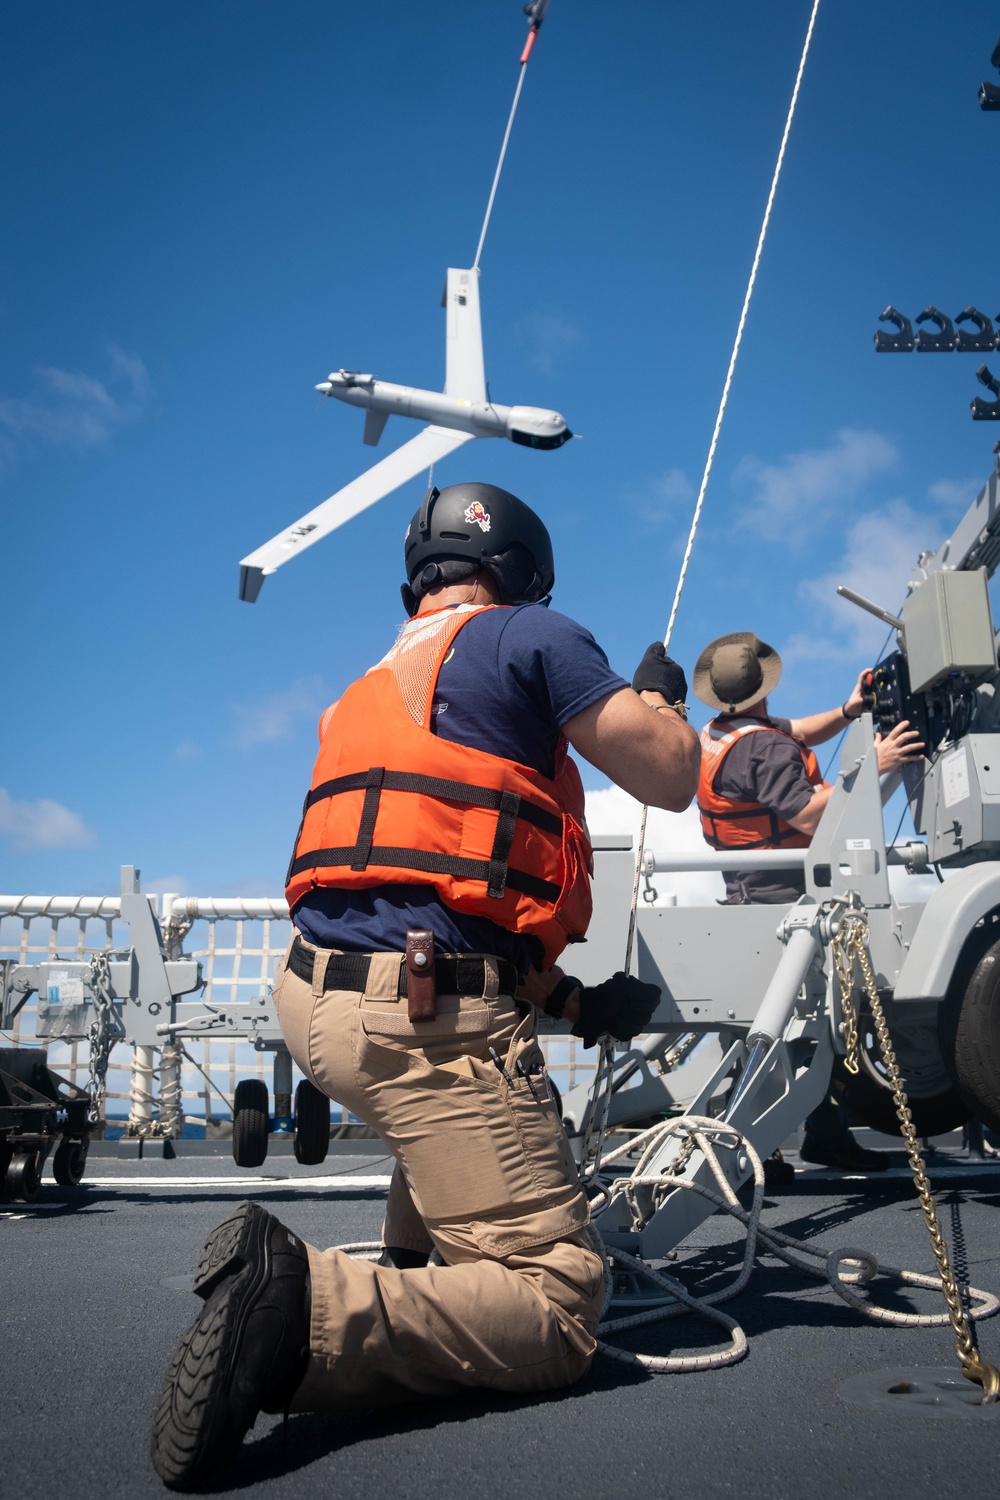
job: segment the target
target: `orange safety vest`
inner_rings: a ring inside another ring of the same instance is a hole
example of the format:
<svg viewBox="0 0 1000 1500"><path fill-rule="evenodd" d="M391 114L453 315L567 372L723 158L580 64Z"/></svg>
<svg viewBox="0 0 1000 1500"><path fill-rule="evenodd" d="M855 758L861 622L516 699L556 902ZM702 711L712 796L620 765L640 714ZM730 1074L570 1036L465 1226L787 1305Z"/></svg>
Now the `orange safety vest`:
<svg viewBox="0 0 1000 1500"><path fill-rule="evenodd" d="M579 773L560 735L554 780L518 763L435 736L429 729L437 675L459 632L481 607L460 607L418 616L405 625L395 646L322 717L320 746L285 886L290 910L315 886L357 890L398 883L433 887L442 903L458 912L489 919L505 929L540 940L546 965L553 965L569 939L583 937L592 914L593 851L584 829L584 793Z"/></svg>
<svg viewBox="0 0 1000 1500"><path fill-rule="evenodd" d="M804 770L811 787L826 786L813 751L797 741L773 724L757 718L726 717L713 719L700 733L702 756L697 799L704 837L715 848L803 848L810 844L811 836L801 832L760 803L735 801L715 793L714 784L727 754L746 735L759 732L777 733L792 741L801 755Z"/></svg>

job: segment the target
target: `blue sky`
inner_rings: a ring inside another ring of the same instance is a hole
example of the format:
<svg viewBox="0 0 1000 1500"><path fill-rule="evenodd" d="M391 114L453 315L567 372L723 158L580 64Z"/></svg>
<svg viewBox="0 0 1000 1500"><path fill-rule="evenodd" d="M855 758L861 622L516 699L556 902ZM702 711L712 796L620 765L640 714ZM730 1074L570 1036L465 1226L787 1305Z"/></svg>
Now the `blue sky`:
<svg viewBox="0 0 1000 1500"><path fill-rule="evenodd" d="M0 887L8 891L115 891L121 862L140 864L147 886L202 893L278 891L314 752L317 713L388 646L397 624L402 533L423 489L415 480L269 579L255 607L237 601L237 560L362 470L361 415L315 396L313 384L340 365L431 388L442 386L444 268L471 263L525 31L517 0L426 6L218 0L167 5L41 0L5 9L0 64L0 189L7 213L0 251L0 502L3 512L5 686L0 784ZM939 543L988 475L997 428L969 420L976 356L875 358L871 339L881 307L1000 310L995 258L1000 119L977 108L998 26L994 4L824 0L673 648L687 667L710 637L751 627L783 651L787 668L773 706L792 714L839 703L883 633L832 593L841 580L897 606L916 550ZM551 454L480 441L438 466L437 479L485 478L519 492L549 523L557 551L556 607L588 624L624 675L665 625L808 16L809 3L554 0L532 62L482 267L487 372L497 400L558 407L584 439ZM394 421L382 441L387 450L417 429Z"/></svg>

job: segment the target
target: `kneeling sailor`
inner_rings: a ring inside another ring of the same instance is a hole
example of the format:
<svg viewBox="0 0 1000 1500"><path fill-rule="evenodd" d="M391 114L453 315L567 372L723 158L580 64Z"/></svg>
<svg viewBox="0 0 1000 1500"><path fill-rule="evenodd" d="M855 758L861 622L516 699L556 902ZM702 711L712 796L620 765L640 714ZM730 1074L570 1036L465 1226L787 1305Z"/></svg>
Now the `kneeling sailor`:
<svg viewBox="0 0 1000 1500"><path fill-rule="evenodd" d="M587 1043L606 1031L624 1040L644 1029L660 991L624 974L585 989L555 966L567 941L583 938L591 913L591 850L585 829L583 788L567 744L638 799L676 812L686 808L698 782L698 738L659 692L642 699L617 675L588 631L545 607L555 578L550 538L540 519L516 497L494 486L469 483L429 490L406 535L403 598L410 620L389 652L323 716L320 750L288 874L287 893L296 932L273 993L289 1050L309 1080L376 1129L395 1158L379 1265L307 1246L258 1205L242 1205L210 1235L194 1284L206 1306L181 1343L163 1389L153 1436L153 1462L167 1485L189 1489L233 1459L258 1410L317 1410L455 1393L466 1387L538 1392L568 1385L588 1370L602 1301L603 1263L587 1239L588 1206L546 1079L534 1027L537 1007L567 1018ZM424 1265L433 1246L444 1264Z"/></svg>

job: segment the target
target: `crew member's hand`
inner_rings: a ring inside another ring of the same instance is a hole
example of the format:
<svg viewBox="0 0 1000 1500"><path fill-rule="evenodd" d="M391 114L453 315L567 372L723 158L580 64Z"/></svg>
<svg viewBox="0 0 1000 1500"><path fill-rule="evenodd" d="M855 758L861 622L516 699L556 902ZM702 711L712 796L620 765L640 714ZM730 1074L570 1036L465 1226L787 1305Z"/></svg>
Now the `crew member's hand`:
<svg viewBox="0 0 1000 1500"><path fill-rule="evenodd" d="M865 706L863 694L863 680L869 669L863 669L859 676L854 688L842 707L848 718L859 718L865 710Z"/></svg>
<svg viewBox="0 0 1000 1500"><path fill-rule="evenodd" d="M582 988L579 993L579 1020L572 1028L573 1034L582 1037L585 1047L593 1046L601 1035L609 1033L618 1040L628 1040L644 1030L660 1001L660 988L619 971L600 985Z"/></svg>
<svg viewBox="0 0 1000 1500"><path fill-rule="evenodd" d="M909 728L909 721L900 721L884 739L880 734L875 737L879 774L894 771L905 765L918 762L923 758L924 744L919 738L919 731Z"/></svg>
<svg viewBox="0 0 1000 1500"><path fill-rule="evenodd" d="M685 701L688 685L683 669L666 654L662 641L655 641L647 649L633 677L632 686L637 693L648 692L660 692L669 705Z"/></svg>

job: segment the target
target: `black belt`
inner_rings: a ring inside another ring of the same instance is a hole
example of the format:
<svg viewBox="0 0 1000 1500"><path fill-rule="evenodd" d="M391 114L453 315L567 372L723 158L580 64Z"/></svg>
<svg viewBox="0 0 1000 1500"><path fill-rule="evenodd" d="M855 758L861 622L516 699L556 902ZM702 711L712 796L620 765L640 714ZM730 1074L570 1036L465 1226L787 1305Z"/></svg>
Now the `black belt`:
<svg viewBox="0 0 1000 1500"><path fill-rule="evenodd" d="M518 984L517 970L510 961L495 958L487 960L481 956L450 955L435 957L435 981L438 994L459 995L481 994L485 987L488 961L497 966L499 973L499 993L512 996ZM324 990L340 990L358 993L365 991L373 955L368 953L341 953L331 955L327 962L323 983ZM289 952L287 966L297 977L312 984L314 967L312 954L296 936ZM407 993L405 965L401 962L397 994L404 998Z"/></svg>

